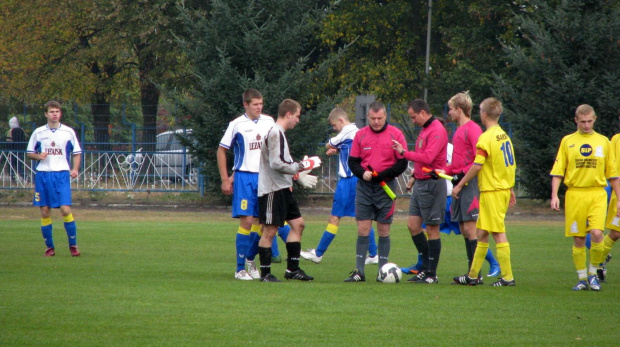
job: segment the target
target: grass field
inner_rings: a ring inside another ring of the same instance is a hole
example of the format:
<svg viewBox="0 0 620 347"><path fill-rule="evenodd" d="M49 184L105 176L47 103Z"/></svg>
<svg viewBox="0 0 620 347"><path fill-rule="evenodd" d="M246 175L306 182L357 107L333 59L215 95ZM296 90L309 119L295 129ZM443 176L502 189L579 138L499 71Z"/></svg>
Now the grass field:
<svg viewBox="0 0 620 347"><path fill-rule="evenodd" d="M571 258L571 240L564 238L561 220L511 220L508 225L516 287L496 288L488 286L494 279L486 278L485 286L465 287L450 284L452 277L466 272L466 259L462 236L444 236L439 272L439 283L435 285L364 283L342 283L354 266L355 228L353 219L344 219L336 238L320 265L302 260L301 267L317 279L313 282L260 283L234 280L234 233L238 225L225 213L159 211L75 210L81 257L73 258L69 255L66 238L58 210L53 214L56 256L52 258L43 257L44 245L40 234L38 209L2 207L0 213L0 346L40 345L51 346L227 346L340 345L344 346L467 345L617 345L620 336L617 326L620 303L620 255L608 265L609 278L601 292L571 292L576 280ZM390 261L406 266L415 259L414 247L406 229L406 217L398 217L392 228L392 247ZM307 226L301 248L315 248L325 226L326 216L305 216ZM274 264L273 271L282 280L285 264ZM377 268L367 265L367 276L373 278Z"/></svg>

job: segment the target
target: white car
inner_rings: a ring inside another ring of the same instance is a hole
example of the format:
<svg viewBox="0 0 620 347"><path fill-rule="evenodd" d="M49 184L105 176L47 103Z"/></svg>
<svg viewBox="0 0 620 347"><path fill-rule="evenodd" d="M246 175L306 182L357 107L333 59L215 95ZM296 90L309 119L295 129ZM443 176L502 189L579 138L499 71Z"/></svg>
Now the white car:
<svg viewBox="0 0 620 347"><path fill-rule="evenodd" d="M183 146L179 141L178 136L191 138L192 129L179 129L177 130L164 132L156 136L155 169L157 174L162 178L166 178L172 181L184 181L190 184L196 184L198 181L198 165L194 166L193 160L187 147Z"/></svg>

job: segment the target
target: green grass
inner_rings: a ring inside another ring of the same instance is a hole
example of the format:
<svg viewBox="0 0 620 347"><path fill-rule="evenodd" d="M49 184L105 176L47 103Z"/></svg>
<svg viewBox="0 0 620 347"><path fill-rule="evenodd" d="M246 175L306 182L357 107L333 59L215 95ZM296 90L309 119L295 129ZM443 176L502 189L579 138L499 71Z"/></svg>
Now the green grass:
<svg viewBox="0 0 620 347"><path fill-rule="evenodd" d="M234 281L234 234L238 225L224 213L199 212L75 210L81 258L70 258L61 219L57 212L53 214L57 255L52 258L43 257L44 245L39 232L38 210L31 208L1 208L0 215L0 345L168 346L319 345L399 346L403 345L614 345L618 338L617 320L620 297L620 260L609 263L609 280L601 292L571 292L576 280L571 258L571 240L563 238L562 221L510 221L508 225L513 267L517 283L515 288L465 287L450 284L452 276L465 273L466 261L462 236L444 236L439 272L440 284L434 285L363 283L342 283L354 266L355 226L353 219L344 219L337 236L320 266L303 260L301 266L317 279L310 283L291 282L275 283ZM415 251L402 217L393 224L391 261L404 266L414 261ZM307 216L302 248L315 247L325 226L327 216ZM282 280L285 264L273 264L273 272ZM373 278L377 266L367 266L368 278Z"/></svg>

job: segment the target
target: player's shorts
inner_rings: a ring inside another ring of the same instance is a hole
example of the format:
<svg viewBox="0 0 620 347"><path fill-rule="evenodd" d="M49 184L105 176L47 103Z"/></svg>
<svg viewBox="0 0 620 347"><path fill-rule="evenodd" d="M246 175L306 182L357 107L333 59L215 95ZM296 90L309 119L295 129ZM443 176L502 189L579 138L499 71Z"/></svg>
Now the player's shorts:
<svg viewBox="0 0 620 347"><path fill-rule="evenodd" d="M505 190L487 191L480 192L480 211L478 220L476 224L476 227L491 233L505 233L505 216L510 202L511 190L509 189L503 189Z"/></svg>
<svg viewBox="0 0 620 347"><path fill-rule="evenodd" d="M332 216L341 217L349 216L350 217L355 217L355 207L356 187L358 178L354 176L347 178L340 178L335 191L331 213Z"/></svg>
<svg viewBox="0 0 620 347"><path fill-rule="evenodd" d="M72 198L70 180L70 171L37 171L35 177L35 190L33 202L33 205L41 207L46 206L53 208L58 208L61 206L72 206Z"/></svg>
<svg viewBox="0 0 620 347"><path fill-rule="evenodd" d="M445 210L447 201L446 188L446 182L442 179L437 180L431 179L421 180L417 179L414 184L410 200L409 212L409 216L420 216L426 225L439 225L444 221L445 215Z"/></svg>
<svg viewBox="0 0 620 347"><path fill-rule="evenodd" d="M589 188L569 188L566 193L565 201L565 237L585 237L589 231L593 229L604 230L607 207L607 194L604 187L593 187Z"/></svg>
<svg viewBox="0 0 620 347"><path fill-rule="evenodd" d="M451 207L454 200L451 196L447 196L446 211L445 210L444 222L440 224L440 232L447 234L455 233L455 235L461 235L460 227L459 223L452 220L451 217Z"/></svg>
<svg viewBox="0 0 620 347"><path fill-rule="evenodd" d="M232 206L232 218L238 218L242 216L250 216L257 217L259 216L259 212L257 200L258 184L258 173L236 171L234 174Z"/></svg>
<svg viewBox="0 0 620 347"><path fill-rule="evenodd" d="M467 183L459 193L459 198L452 201L451 214L451 221L458 222L475 221L478 219L479 211L479 194L480 196L477 177L475 177Z"/></svg>
<svg viewBox="0 0 620 347"><path fill-rule="evenodd" d="M616 217L617 211L617 198L615 194L611 194L611 198L609 199L609 203L607 213L606 224L606 228L610 229L611 230L620 231L620 217Z"/></svg>
<svg viewBox="0 0 620 347"><path fill-rule="evenodd" d="M298 205L289 188L285 188L274 192L272 192L258 198L259 212L259 223L266 225L275 225L279 227L284 226L286 221L293 220L302 217Z"/></svg>
<svg viewBox="0 0 620 347"><path fill-rule="evenodd" d="M374 220L383 224L392 224L393 216L395 209L395 201L390 198L380 185L379 183L373 183L358 179L356 187L355 210L356 220ZM394 191L396 184L395 180L393 180L386 183Z"/></svg>

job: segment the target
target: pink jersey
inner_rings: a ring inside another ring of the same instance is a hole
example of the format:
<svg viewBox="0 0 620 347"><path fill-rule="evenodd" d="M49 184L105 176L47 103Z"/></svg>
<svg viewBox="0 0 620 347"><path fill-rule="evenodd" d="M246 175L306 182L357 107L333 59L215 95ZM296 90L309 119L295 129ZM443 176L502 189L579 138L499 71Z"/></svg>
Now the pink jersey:
<svg viewBox="0 0 620 347"><path fill-rule="evenodd" d="M482 130L478 124L471 120L459 127L458 127L453 137L453 152L451 164L446 169L446 173L450 175L462 172L466 174L472 165L476 155L476 146L478 139L482 133Z"/></svg>
<svg viewBox="0 0 620 347"><path fill-rule="evenodd" d="M414 151L408 151L403 155L406 159L414 162L414 177L417 179L428 179L429 177L421 168L438 169L444 169L447 162L447 151L448 137L447 132L439 120L433 119L428 125L423 128L416 141Z"/></svg>
<svg viewBox="0 0 620 347"><path fill-rule="evenodd" d="M393 143L392 140L395 140L402 144L406 143L406 139L399 129L388 124L384 131L376 133L368 126L366 126L357 132L353 140L350 156L353 157L361 158L361 165L364 170L369 170L368 167L371 166L374 171L379 172L391 167L396 163L396 161L402 158L392 147Z"/></svg>

